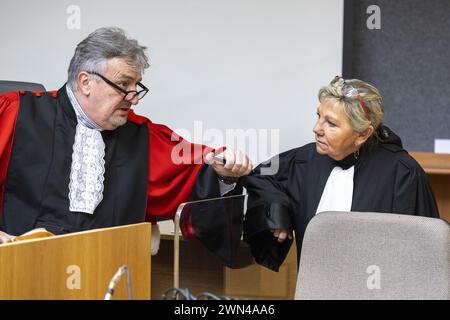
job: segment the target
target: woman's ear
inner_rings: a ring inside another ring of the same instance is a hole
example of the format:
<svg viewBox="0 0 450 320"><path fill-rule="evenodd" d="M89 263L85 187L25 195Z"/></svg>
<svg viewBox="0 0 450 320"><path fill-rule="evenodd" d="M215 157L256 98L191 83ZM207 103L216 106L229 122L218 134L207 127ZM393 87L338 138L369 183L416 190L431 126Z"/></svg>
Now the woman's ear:
<svg viewBox="0 0 450 320"><path fill-rule="evenodd" d="M83 71L79 73L77 77L78 91L85 96L89 96L91 89L92 79L88 73L84 71Z"/></svg>
<svg viewBox="0 0 450 320"><path fill-rule="evenodd" d="M370 138L374 131L374 129L372 125L370 125L366 130L360 133L358 133L358 135L355 141L355 145L358 149Z"/></svg>

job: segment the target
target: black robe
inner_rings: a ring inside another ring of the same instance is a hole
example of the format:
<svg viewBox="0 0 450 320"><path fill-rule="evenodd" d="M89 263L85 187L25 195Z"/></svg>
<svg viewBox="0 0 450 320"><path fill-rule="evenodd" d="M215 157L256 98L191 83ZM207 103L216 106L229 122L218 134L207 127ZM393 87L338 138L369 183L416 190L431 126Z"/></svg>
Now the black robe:
<svg viewBox="0 0 450 320"><path fill-rule="evenodd" d="M231 268L241 268L254 263L247 243L241 241L243 229L244 205L244 199L242 195L242 182L237 183L234 189L223 196L228 198L220 198L221 196L217 173L211 166L204 164L198 174L203 179L197 179L191 195L191 200L196 201L204 199L220 199L193 204L181 214L180 226L184 237L199 242L210 251L220 258L224 264Z"/></svg>
<svg viewBox="0 0 450 320"><path fill-rule="evenodd" d="M381 141L370 148L363 148L357 161L353 154L338 162L327 156L317 154L315 142L286 152L279 155L279 171L272 175L261 175L261 169L268 165L263 164L256 168L253 174L244 179L244 184L249 194L248 206L244 224L244 239L250 244L253 256L258 263L276 271L284 260L293 241L288 239L280 244L269 230L276 228L294 230L297 247L297 257L299 261L302 246L303 236L308 223L314 217L329 175L336 165L346 169L354 165L354 186L351 210L361 212L374 212L408 214L438 218L439 214L435 199L425 173L418 163L403 149L400 139L385 126L379 130ZM276 157L271 159L272 163L278 159Z"/></svg>

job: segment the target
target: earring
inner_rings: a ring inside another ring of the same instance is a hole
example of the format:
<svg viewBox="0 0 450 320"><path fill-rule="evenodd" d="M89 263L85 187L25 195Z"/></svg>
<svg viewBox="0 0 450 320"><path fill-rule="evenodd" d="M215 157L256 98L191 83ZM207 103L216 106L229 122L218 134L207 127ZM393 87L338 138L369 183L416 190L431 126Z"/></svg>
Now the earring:
<svg viewBox="0 0 450 320"><path fill-rule="evenodd" d="M354 158L357 160L359 158L360 154L359 149L355 151L354 154Z"/></svg>

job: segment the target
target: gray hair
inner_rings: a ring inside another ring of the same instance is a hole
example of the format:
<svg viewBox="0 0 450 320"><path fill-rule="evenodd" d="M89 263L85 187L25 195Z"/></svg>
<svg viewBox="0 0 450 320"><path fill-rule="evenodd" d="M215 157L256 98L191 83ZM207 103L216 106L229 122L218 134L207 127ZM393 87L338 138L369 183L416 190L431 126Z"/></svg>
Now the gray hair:
<svg viewBox="0 0 450 320"><path fill-rule="evenodd" d="M356 79L345 80L340 77L337 81L333 81L328 85L319 89L318 98L320 102L326 99L332 99L339 102L343 105L345 113L349 119L353 129L357 132L364 132L371 125L373 126L375 135L377 138L377 129L381 124L383 119L384 113L383 99L377 88L363 81ZM358 95L349 95L345 93L349 86L354 87L367 108L368 114L366 114L358 98Z"/></svg>
<svg viewBox="0 0 450 320"><path fill-rule="evenodd" d="M71 60L68 71L68 85L73 90L77 90L77 77L80 72L87 71L102 73L105 71L108 60L115 57L124 58L130 66L141 72L149 67L148 58L145 53L146 47L142 46L134 39L128 38L125 32L121 28L113 27L98 28L76 46L74 55Z"/></svg>

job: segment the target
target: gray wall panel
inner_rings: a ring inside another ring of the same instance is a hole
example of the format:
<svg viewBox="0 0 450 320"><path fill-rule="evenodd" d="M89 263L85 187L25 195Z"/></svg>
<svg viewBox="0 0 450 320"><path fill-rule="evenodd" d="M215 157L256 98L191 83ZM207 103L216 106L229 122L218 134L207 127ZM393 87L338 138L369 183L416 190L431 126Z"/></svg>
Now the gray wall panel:
<svg viewBox="0 0 450 320"><path fill-rule="evenodd" d="M401 136L406 149L418 151L434 151L434 139L443 138L450 140L450 0L395 0L362 1L353 1L352 10L353 28L351 37L352 45L352 61L349 72L352 77L358 78L373 84L380 89L385 101L385 123ZM365 24L369 16L366 12L369 5L378 5L381 10L381 30L369 30Z"/></svg>

